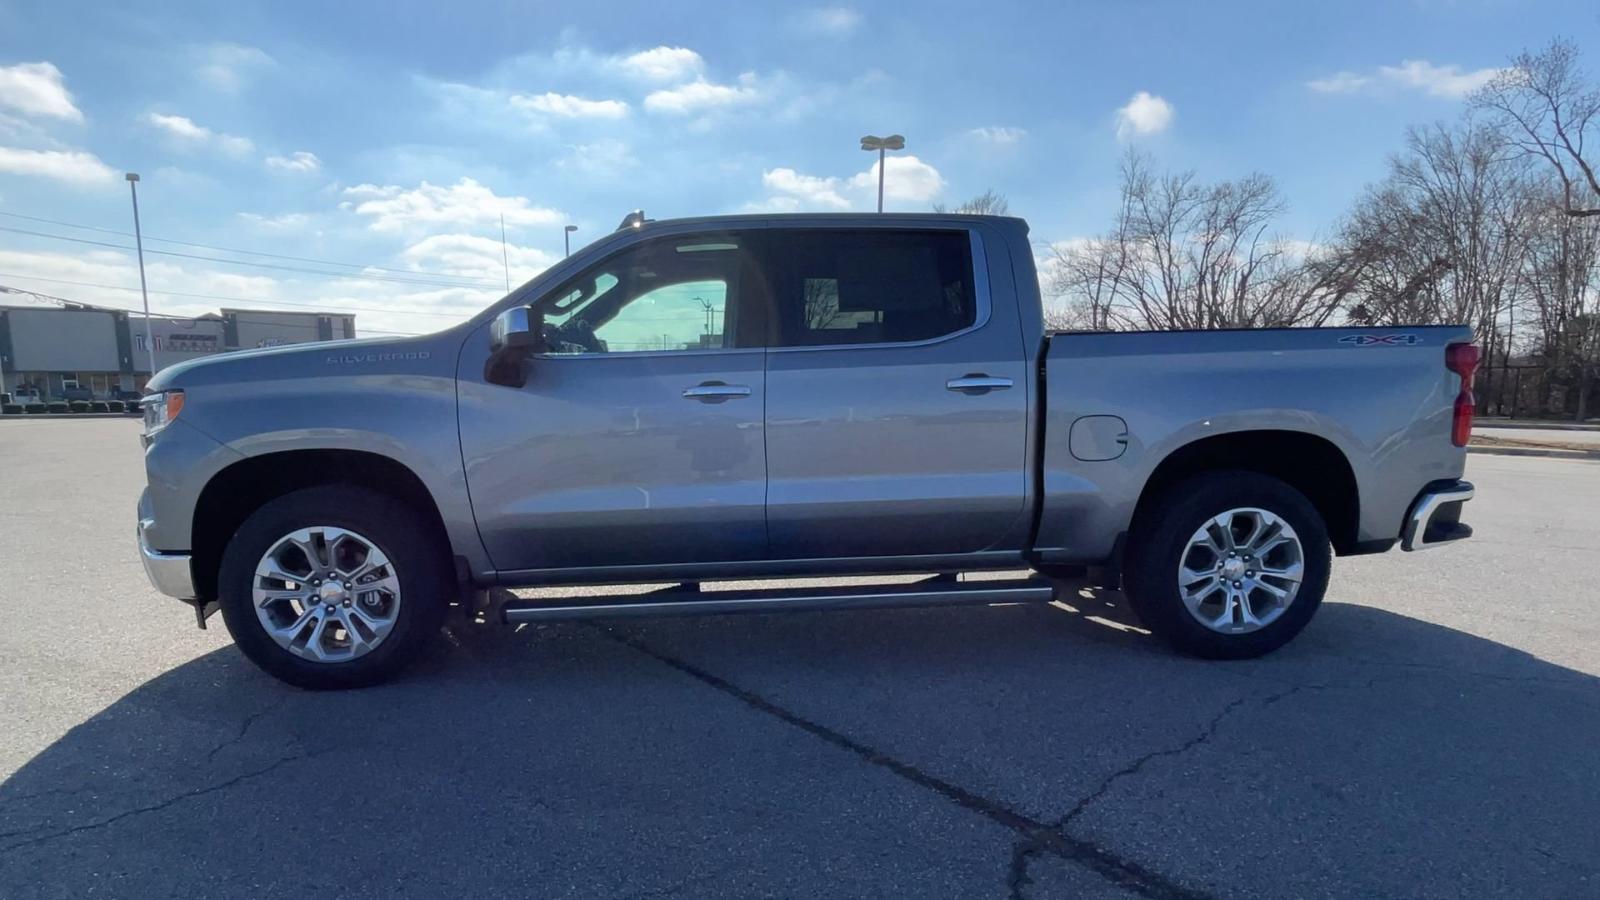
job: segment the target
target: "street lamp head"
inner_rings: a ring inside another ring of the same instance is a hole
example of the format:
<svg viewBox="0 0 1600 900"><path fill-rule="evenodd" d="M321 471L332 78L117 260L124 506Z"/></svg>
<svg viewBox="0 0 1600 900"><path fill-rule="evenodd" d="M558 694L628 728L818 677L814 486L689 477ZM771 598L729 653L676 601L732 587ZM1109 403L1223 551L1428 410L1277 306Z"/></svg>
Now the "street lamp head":
<svg viewBox="0 0 1600 900"><path fill-rule="evenodd" d="M140 176L136 173L129 172L125 174L125 180L129 182L137 182L140 180Z"/></svg>
<svg viewBox="0 0 1600 900"><path fill-rule="evenodd" d="M568 233L575 232L579 228L575 225L569 225L571 224L565 226L564 230Z"/></svg>
<svg viewBox="0 0 1600 900"><path fill-rule="evenodd" d="M902 150L905 146L905 138L897 133L886 137L880 137L873 135L869 135L861 137L861 149L867 151Z"/></svg>

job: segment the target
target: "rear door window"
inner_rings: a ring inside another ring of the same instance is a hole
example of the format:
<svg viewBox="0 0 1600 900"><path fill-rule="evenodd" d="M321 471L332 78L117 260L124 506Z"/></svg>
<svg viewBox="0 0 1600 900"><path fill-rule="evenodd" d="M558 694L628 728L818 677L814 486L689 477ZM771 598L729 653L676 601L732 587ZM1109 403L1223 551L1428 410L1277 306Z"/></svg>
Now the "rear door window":
<svg viewBox="0 0 1600 900"><path fill-rule="evenodd" d="M974 325L977 315L969 234L963 231L890 231L878 229L781 231L772 235L773 258L777 261L778 346L814 346L916 342L952 334Z"/></svg>

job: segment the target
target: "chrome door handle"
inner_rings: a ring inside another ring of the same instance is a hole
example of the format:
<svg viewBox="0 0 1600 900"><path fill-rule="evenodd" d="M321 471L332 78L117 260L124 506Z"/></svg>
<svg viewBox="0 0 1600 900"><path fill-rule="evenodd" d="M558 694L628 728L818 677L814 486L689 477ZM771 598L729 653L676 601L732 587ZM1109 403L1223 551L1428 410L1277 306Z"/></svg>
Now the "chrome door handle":
<svg viewBox="0 0 1600 900"><path fill-rule="evenodd" d="M711 381L685 389L682 393L683 397L709 403L724 401L728 399L751 396L752 391L749 386L728 384L718 381Z"/></svg>
<svg viewBox="0 0 1600 900"><path fill-rule="evenodd" d="M983 394L993 390L1001 390L1011 388L1014 384L1013 379L1001 377L992 377L978 373L974 373L958 378L950 379L946 384L947 390L973 395Z"/></svg>

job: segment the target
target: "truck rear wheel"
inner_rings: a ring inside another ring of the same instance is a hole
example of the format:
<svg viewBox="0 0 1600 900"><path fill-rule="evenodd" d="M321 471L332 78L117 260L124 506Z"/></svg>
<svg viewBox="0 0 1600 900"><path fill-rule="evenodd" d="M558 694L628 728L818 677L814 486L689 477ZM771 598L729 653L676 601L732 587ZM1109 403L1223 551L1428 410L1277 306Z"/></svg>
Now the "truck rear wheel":
<svg viewBox="0 0 1600 900"><path fill-rule="evenodd" d="M367 489L343 486L322 486L295 491L264 504L242 523L223 553L218 580L220 608L228 630L243 653L272 676L305 689L336 689L366 686L386 680L406 665L439 629L451 589L448 562L422 515L398 500Z"/></svg>
<svg viewBox="0 0 1600 900"><path fill-rule="evenodd" d="M1129 534L1123 577L1126 596L1144 624L1181 652L1212 659L1255 658L1278 648L1298 634L1311 619L1325 594L1331 565L1331 548L1323 519L1304 495L1283 481L1254 472L1229 471L1201 474L1170 486L1139 514Z"/></svg>

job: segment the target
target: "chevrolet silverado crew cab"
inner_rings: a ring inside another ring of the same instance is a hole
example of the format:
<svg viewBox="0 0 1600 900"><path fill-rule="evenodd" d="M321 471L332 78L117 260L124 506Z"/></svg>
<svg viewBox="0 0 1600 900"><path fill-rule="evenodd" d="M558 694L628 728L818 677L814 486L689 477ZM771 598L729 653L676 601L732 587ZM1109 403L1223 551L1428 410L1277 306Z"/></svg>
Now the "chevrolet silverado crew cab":
<svg viewBox="0 0 1600 900"><path fill-rule="evenodd" d="M241 651L274 676L305 687L349 687L385 679L415 655L454 605L509 622L683 613L1048 601L1058 579L1090 572L1121 588L1145 625L1181 651L1213 658L1253 657L1284 645L1312 619L1328 584L1331 556L1429 547L1471 535L1460 514L1474 489L1462 480L1478 352L1466 327L1336 328L1152 333L1047 333L1026 224L1015 218L945 215L748 216L648 222L636 213L619 230L545 272L463 324L429 336L289 346L217 356L167 367L149 383L143 439L148 485L138 504L138 544L154 586L195 606L200 625L217 608ZM577 600L529 600L495 587L677 583L681 587ZM838 587L700 590L707 580L920 574Z"/></svg>

